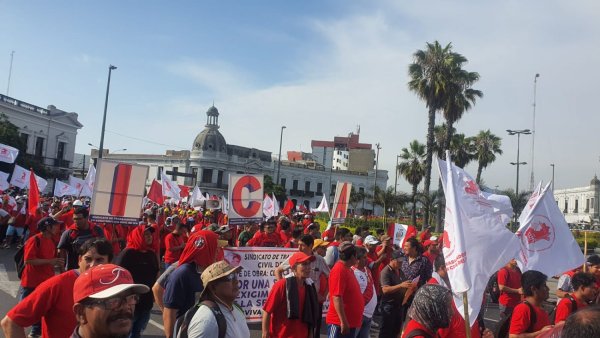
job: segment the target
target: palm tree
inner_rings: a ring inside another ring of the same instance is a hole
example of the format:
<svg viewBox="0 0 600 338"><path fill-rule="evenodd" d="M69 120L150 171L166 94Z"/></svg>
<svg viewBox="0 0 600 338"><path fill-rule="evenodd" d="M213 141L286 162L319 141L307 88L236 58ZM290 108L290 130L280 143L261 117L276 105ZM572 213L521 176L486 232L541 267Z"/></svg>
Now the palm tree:
<svg viewBox="0 0 600 338"><path fill-rule="evenodd" d="M450 146L452 159L456 166L460 168L464 168L470 162L475 159L473 137L465 137L465 135L461 133L452 135L452 138Z"/></svg>
<svg viewBox="0 0 600 338"><path fill-rule="evenodd" d="M435 113L443 109L447 104L450 84L453 70L456 64L461 64L465 62L465 58L459 54L452 52L452 47L451 43L443 47L437 40L432 43L427 43L425 50L417 50L413 55L414 60L408 67L410 79L408 83L409 89L414 92L420 99L424 101L428 110L428 121L426 151L424 185L424 190L429 192L431 180L432 159L434 148L434 137ZM424 212L424 221L423 228L429 224L429 207L425 205Z"/></svg>
<svg viewBox="0 0 600 338"><path fill-rule="evenodd" d="M424 163L425 155L425 146L416 140L414 140L410 143L409 148L403 148L399 157L403 160L396 169L412 186L412 224L416 226L416 205L417 187L422 180L425 173L425 167Z"/></svg>
<svg viewBox="0 0 600 338"><path fill-rule="evenodd" d="M515 217L515 220L517 219L527 204L528 201L532 192L530 191L523 191L516 194L513 189L508 189L500 193L507 196L508 196L511 202L511 203ZM516 221L513 225L513 231L517 230L516 225L517 227Z"/></svg>
<svg viewBox="0 0 600 338"><path fill-rule="evenodd" d="M481 180L481 174L483 169L496 160L496 154L502 154L501 145L501 138L491 133L489 129L485 131L480 131L478 135L473 138L473 145L476 158L478 162L478 168L477 172L476 181L478 185Z"/></svg>

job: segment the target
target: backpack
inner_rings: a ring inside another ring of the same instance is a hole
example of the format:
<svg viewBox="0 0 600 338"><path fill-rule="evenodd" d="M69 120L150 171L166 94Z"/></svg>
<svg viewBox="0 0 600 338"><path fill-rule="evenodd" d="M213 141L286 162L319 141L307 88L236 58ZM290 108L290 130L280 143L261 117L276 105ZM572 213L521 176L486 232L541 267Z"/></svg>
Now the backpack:
<svg viewBox="0 0 600 338"><path fill-rule="evenodd" d="M179 338L188 338L188 333L189 325L193 317L199 308L203 305L208 307L212 312L217 322L218 328L218 338L224 338L226 333L227 324L224 316L218 305L214 302L207 300L203 300L205 301L200 301L194 306L188 310L186 312L183 316L181 316L176 320L174 328L174 337ZM238 306L234 304L235 308Z"/></svg>
<svg viewBox="0 0 600 338"><path fill-rule="evenodd" d="M568 294L564 297L568 299L569 299L570 303L571 310L571 314L577 311L578 308L576 300L569 294ZM557 309L559 301L555 307L552 310L549 315L550 321L553 324L555 324L556 309Z"/></svg>
<svg viewBox="0 0 600 338"><path fill-rule="evenodd" d="M512 312L510 315L503 318L499 321L494 332L494 337L499 338L509 338L509 332L512 316ZM528 328L525 332L529 333L533 332L533 329L537 320L537 315L532 305L526 301L521 302L529 307L530 315L530 323Z"/></svg>
<svg viewBox="0 0 600 338"><path fill-rule="evenodd" d="M497 280L498 275L498 271L497 270L490 278L487 284L486 289L487 292L490 296L491 302L494 303L498 303L499 301L500 292L499 287Z"/></svg>
<svg viewBox="0 0 600 338"><path fill-rule="evenodd" d="M426 332L420 329L415 329L413 330L404 337L407 338L413 338L418 336L422 336L428 338L435 338Z"/></svg>
<svg viewBox="0 0 600 338"><path fill-rule="evenodd" d="M25 245L23 245L15 254L13 258L15 265L18 278L21 279L25 267L24 256ZM40 239L38 235L37 235L32 238L36 241L36 247L39 248L41 243Z"/></svg>

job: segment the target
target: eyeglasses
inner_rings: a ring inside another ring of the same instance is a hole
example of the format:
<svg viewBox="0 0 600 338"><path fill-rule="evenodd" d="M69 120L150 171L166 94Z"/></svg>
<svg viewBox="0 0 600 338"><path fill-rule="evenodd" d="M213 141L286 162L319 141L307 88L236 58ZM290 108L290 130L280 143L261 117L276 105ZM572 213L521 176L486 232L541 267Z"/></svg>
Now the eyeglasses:
<svg viewBox="0 0 600 338"><path fill-rule="evenodd" d="M138 304L139 299L139 295L135 294L131 294L133 295L117 297L112 297L107 299L97 300L90 300L85 302L85 305L90 306L100 306L107 310L115 310L121 307L125 303L130 306Z"/></svg>

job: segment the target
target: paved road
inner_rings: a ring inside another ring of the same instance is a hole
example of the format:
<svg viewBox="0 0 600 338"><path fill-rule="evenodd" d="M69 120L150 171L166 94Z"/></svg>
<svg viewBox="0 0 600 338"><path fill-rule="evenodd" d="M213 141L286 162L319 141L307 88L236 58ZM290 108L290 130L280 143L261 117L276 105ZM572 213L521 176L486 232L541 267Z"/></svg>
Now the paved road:
<svg viewBox="0 0 600 338"><path fill-rule="evenodd" d="M14 264L12 258L16 250L0 250L0 315L3 317L17 302L17 295L19 287L19 281L16 275ZM148 326L144 332L143 337L153 338L164 337L162 329L162 318L159 310L155 307L152 313L151 319ZM486 326L492 328L495 324L499 316L497 304L487 304L484 315ZM261 336L260 324L249 324L251 331L251 337L255 338ZM556 301L556 296L552 293L556 288L556 279L549 279L549 284L551 291L551 296L549 301ZM372 332L372 337L377 337L378 332L375 328ZM325 327L323 327L321 336L325 338ZM0 331L0 336L4 335ZM379 319L375 318L376 322Z"/></svg>

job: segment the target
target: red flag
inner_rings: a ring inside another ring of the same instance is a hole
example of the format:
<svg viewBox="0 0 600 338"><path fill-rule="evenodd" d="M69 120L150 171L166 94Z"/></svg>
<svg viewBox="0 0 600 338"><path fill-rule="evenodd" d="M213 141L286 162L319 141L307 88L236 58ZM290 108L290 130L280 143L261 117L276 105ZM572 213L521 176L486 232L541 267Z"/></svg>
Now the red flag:
<svg viewBox="0 0 600 338"><path fill-rule="evenodd" d="M38 187L35 174L34 174L33 170L30 170L29 181L29 187L28 210L28 214L35 217L40 201L39 191Z"/></svg>
<svg viewBox="0 0 600 338"><path fill-rule="evenodd" d="M160 205L162 205L164 201L164 199L162 193L162 186L158 181L154 180L153 181L147 195L147 198L156 203Z"/></svg>
<svg viewBox="0 0 600 338"><path fill-rule="evenodd" d="M179 185L180 191L180 196L181 198L185 197L189 197L190 191L189 187L188 187L184 185Z"/></svg>
<svg viewBox="0 0 600 338"><path fill-rule="evenodd" d="M282 208L282 212L284 215L288 215L292 213L294 206L292 200L288 199L283 209Z"/></svg>

